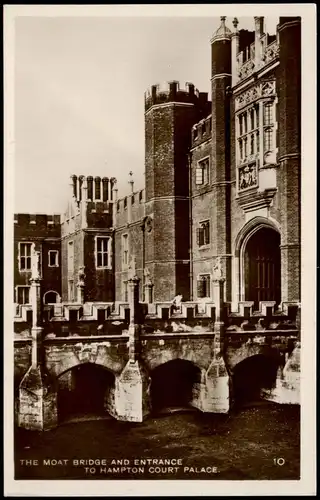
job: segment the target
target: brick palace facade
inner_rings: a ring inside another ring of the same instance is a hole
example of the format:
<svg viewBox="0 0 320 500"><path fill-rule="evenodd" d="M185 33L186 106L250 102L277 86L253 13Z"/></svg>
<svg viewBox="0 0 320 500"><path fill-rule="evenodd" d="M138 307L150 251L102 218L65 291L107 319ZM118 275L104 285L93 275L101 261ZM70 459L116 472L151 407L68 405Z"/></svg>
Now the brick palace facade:
<svg viewBox="0 0 320 500"><path fill-rule="evenodd" d="M280 308L300 304L300 68L300 18L280 17L275 36L265 33L263 17L254 17L255 31L242 30L236 18L230 30L222 16L221 24L211 39L211 98L188 82L183 90L176 81L170 81L165 89L154 84L145 94L145 189L136 192L131 181L131 191L123 198L118 198L116 179L73 175L71 180L69 205L63 215L16 214L14 224L14 300L16 304L28 304L30 300L31 256L33 248L41 254L41 295L44 304L60 302L128 302L128 279L133 270L140 279L140 302L169 302L177 295L182 295L184 301L198 301L200 310L205 303L214 301L212 281L215 273L225 279L224 300L235 313L242 301L252 302L253 311L259 309L259 301L270 301Z"/></svg>

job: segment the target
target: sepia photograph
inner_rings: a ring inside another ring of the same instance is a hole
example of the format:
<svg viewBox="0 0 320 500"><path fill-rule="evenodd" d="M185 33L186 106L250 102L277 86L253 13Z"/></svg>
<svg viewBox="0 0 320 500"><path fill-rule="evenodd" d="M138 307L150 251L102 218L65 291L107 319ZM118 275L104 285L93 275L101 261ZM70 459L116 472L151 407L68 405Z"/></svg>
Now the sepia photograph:
<svg viewBox="0 0 320 500"><path fill-rule="evenodd" d="M106 495L119 483L159 490L164 482L169 492L183 482L186 497L205 483L211 493L224 482L237 494L238 483L264 482L288 489L302 483L303 437L308 428L314 432L312 410L314 380L305 388L315 356L313 240L306 234L311 229L313 239L315 180L306 194L304 178L315 179L315 123L310 119L310 148L305 141L304 58L306 30L315 30L315 12L311 3L305 20L302 5L291 4L287 10L261 4L256 6L235 5L205 6L169 6L158 16L156 6L133 7L127 12L118 6L37 6L7 7L7 49L11 81L5 85L6 115L5 187L11 196L4 199L8 228L9 279L5 281L10 349L7 359L8 436L12 434L13 484L43 494L43 485L68 484L82 497L87 485L99 480L98 495ZM313 492L313 454L307 492ZM315 80L315 67L309 66L311 81ZM302 415L308 409L310 425ZM302 154L308 148L310 161Z"/></svg>

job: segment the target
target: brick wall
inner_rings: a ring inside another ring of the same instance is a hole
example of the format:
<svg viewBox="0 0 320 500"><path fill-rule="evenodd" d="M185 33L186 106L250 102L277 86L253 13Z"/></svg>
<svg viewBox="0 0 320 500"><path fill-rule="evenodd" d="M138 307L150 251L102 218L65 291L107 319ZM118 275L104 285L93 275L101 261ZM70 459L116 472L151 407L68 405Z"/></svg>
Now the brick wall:
<svg viewBox="0 0 320 500"><path fill-rule="evenodd" d="M178 106L174 104L169 104L163 107L153 107L147 112L145 125L146 129L146 215L152 215L153 221L153 227L151 232L146 234L146 265L152 275L155 284L154 295L155 300L170 300L178 293L182 293L185 298L189 298L190 291L189 236L189 182L188 153L191 141L191 127L197 116L193 106L188 105Z"/></svg>
<svg viewBox="0 0 320 500"><path fill-rule="evenodd" d="M81 242L83 249L83 260L85 268L85 301L97 301L110 302L114 301L114 258L113 251L109 256L109 260L112 257L110 264L110 269L106 268L99 269L96 265L96 237L111 237L111 250L113 246L113 235L112 231L108 232L101 232L98 230L90 233L85 232L83 233ZM79 265L81 261L79 258Z"/></svg>
<svg viewBox="0 0 320 500"><path fill-rule="evenodd" d="M123 301L123 283L128 277L128 270L122 266L122 235L128 234L128 258L135 256L137 275L141 278L140 299L143 299L143 268L147 267L154 284L154 299L158 301L170 300L178 293L182 293L185 300L189 298L190 283L195 299L197 274L212 272L215 256L220 255L226 280L226 300L230 301L235 277L231 275L232 260L235 254L235 243L241 230L249 220L262 213L258 209L247 214L240 204L236 188L235 131L234 98L230 98L231 70L230 40L216 40L212 45L212 103L206 93L197 93L191 83L184 92L172 81L164 93L155 87L145 103L145 191L131 193L121 200L107 201L90 201L78 204L73 200L69 205L67 219L60 227L59 216L37 215L33 224L28 214L16 215L14 252L15 266L15 284L28 284L31 274L18 272L18 240L35 241L41 250L44 277L43 290L62 291L62 300L67 300L68 292L67 248L69 241L74 241L74 269L72 276L76 287L79 267L84 266L86 277L85 300ZM282 272L283 301L298 300L300 283L300 87L300 26L296 18L281 18L279 26L280 66L264 75L263 80L276 77L278 102L276 110L278 122L277 139L279 165L275 167L277 190L270 205L263 213L281 226ZM95 255L95 239L97 235L114 237L112 244L112 269L96 270ZM209 183L201 188L195 184L195 172L198 161L210 156ZM199 221L210 220L210 243L202 249L197 245L197 231ZM62 235L59 268L48 268L48 250L60 248L59 236ZM240 30L240 50L253 40L253 33ZM151 225L143 232L142 227L147 217L151 217ZM192 125L198 126L198 136L192 139ZM189 173L191 173L191 203L189 197ZM190 270L190 243L193 262ZM190 152L191 172L188 166Z"/></svg>
<svg viewBox="0 0 320 500"><path fill-rule="evenodd" d="M143 300L143 291L142 287L143 279L143 233L141 228L142 220L140 222L132 224L129 226L116 229L115 236L115 301L125 301L124 290L124 283L130 276L129 268L130 260L133 256L135 257L136 273L140 280L140 300ZM122 239L124 234L128 235L128 264L126 267L123 263L123 241Z"/></svg>
<svg viewBox="0 0 320 500"><path fill-rule="evenodd" d="M300 141L301 131L300 127L301 107L301 60L300 56L301 48L301 18L280 18L279 29L280 53L280 64L277 81L277 91L279 98L279 112L281 119L279 126L279 188L281 223L282 235L281 233L282 301L299 301L300 295L300 177L300 152L301 146Z"/></svg>
<svg viewBox="0 0 320 500"><path fill-rule="evenodd" d="M61 249L60 236L61 232L60 219L60 215L30 214L16 214L14 217L16 222L14 224L14 287L19 286L30 286L31 271L19 271L19 243L27 242L35 244L35 250L40 251L41 257L41 267L42 273L41 292L42 296L46 291L52 290L61 295ZM48 262L48 254L49 250L56 250L60 253L58 257L59 267L49 267Z"/></svg>

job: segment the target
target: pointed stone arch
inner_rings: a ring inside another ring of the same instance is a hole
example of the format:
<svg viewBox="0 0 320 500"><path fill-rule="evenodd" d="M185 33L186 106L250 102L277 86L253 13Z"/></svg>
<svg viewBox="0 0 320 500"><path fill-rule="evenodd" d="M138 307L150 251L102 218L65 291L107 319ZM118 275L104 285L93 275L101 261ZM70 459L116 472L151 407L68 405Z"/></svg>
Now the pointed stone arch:
<svg viewBox="0 0 320 500"><path fill-rule="evenodd" d="M279 223L274 219L257 216L248 221L240 230L235 240L234 249L233 275L234 279L233 299L234 309L237 309L238 302L246 300L245 281L245 252L249 241L256 233L262 229L269 229L275 231L281 237L281 229ZM279 244L280 246L280 239Z"/></svg>

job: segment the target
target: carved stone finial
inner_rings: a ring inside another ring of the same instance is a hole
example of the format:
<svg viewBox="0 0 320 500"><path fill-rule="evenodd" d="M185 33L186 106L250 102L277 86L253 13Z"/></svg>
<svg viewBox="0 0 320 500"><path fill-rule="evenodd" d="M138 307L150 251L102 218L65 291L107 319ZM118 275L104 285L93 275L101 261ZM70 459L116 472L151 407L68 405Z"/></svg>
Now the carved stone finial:
<svg viewBox="0 0 320 500"><path fill-rule="evenodd" d="M36 280L40 279L41 277L41 268L40 257L40 253L39 251L35 251L35 246L33 243L32 247L31 256L31 268L32 272L31 279Z"/></svg>
<svg viewBox="0 0 320 500"><path fill-rule="evenodd" d="M223 24L224 24L226 20L226 16L221 16L220 19L222 23Z"/></svg>
<svg viewBox="0 0 320 500"><path fill-rule="evenodd" d="M132 193L134 190L134 186L133 173L131 170L129 173L129 179L128 183L131 185L131 189Z"/></svg>
<svg viewBox="0 0 320 500"><path fill-rule="evenodd" d="M85 268L82 266L81 266L78 271L78 286L84 286L85 283L84 283L86 275L85 274Z"/></svg>
<svg viewBox="0 0 320 500"><path fill-rule="evenodd" d="M148 268L146 267L144 270L144 275L145 277L149 277L150 276L150 272Z"/></svg>
<svg viewBox="0 0 320 500"><path fill-rule="evenodd" d="M222 257L216 257L215 263L213 267L213 279L216 281L223 279L222 273L221 258Z"/></svg>
<svg viewBox="0 0 320 500"><path fill-rule="evenodd" d="M233 20L233 25L236 30L239 23L238 19L235 17Z"/></svg>
<svg viewBox="0 0 320 500"><path fill-rule="evenodd" d="M145 268L144 271L145 285L152 285L152 282L149 269L147 268Z"/></svg>
<svg viewBox="0 0 320 500"><path fill-rule="evenodd" d="M129 265L128 272L129 279L133 279L136 278L136 260L135 255L132 255Z"/></svg>

